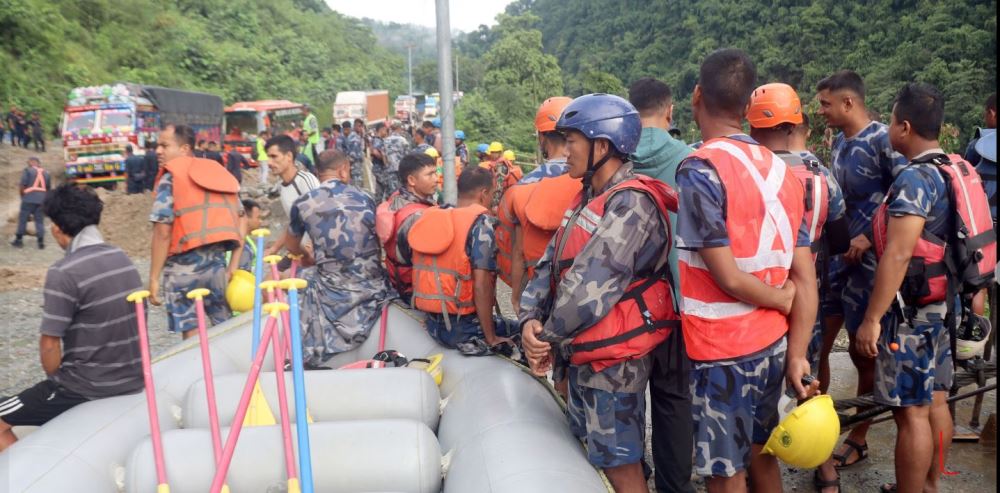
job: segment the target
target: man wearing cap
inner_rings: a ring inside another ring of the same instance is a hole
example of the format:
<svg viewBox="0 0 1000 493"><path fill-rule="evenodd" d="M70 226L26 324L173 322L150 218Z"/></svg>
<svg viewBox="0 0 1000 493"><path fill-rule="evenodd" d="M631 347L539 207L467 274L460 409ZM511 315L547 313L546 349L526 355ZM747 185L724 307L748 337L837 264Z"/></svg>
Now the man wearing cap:
<svg viewBox="0 0 1000 493"><path fill-rule="evenodd" d="M387 197L401 188L398 172L400 163L402 159L410 150L410 143L404 135L404 131L402 125L399 121L393 121L391 127L391 134L385 138L384 144L386 182L386 195Z"/></svg>
<svg viewBox="0 0 1000 493"><path fill-rule="evenodd" d="M47 191L51 189L51 177L48 171L44 170L41 166L39 158L35 157L29 157L27 166L22 173L19 184L19 190L21 201L15 240L10 244L17 248L23 247L22 237L26 234L26 227L29 216L34 218L36 235L39 249L44 249L44 219L42 211L42 207Z"/></svg>
<svg viewBox="0 0 1000 493"><path fill-rule="evenodd" d="M465 133L461 130L455 130L455 156L459 158L459 162L463 168L469 165L469 159L468 150L465 141Z"/></svg>

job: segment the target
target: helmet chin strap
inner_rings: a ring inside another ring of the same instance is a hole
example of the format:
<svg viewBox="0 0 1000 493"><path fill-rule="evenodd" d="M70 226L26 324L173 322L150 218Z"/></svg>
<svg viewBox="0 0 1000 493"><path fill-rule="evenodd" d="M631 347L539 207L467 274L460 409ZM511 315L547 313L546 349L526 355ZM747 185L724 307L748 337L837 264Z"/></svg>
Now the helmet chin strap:
<svg viewBox="0 0 1000 493"><path fill-rule="evenodd" d="M584 204L588 203L593 197L593 191L592 180L593 176L612 156L610 149L598 162L594 163L594 142L592 139L589 143L588 165L587 169L582 179Z"/></svg>

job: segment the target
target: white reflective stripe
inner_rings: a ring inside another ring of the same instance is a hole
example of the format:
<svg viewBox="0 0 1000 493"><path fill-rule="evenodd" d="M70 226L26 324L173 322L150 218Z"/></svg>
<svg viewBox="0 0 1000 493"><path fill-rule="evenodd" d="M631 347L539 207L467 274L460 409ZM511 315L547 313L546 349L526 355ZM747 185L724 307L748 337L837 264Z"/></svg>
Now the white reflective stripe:
<svg viewBox="0 0 1000 493"><path fill-rule="evenodd" d="M791 264L791 256L779 251L771 251L764 254L749 258L735 258L736 264L740 271L752 274L772 268L789 268ZM707 266L704 262L703 258L697 252L683 249L678 249L678 261L686 263L689 267L702 270L708 270Z"/></svg>
<svg viewBox="0 0 1000 493"><path fill-rule="evenodd" d="M821 207L820 202L822 198L821 181L818 174L813 174L813 208L812 221L810 225L809 238L810 242L814 242L816 239L816 232L820 214Z"/></svg>
<svg viewBox="0 0 1000 493"><path fill-rule="evenodd" d="M600 222L601 218L588 208L584 207L581 211L578 219L576 225L584 229L589 234L593 234Z"/></svg>
<svg viewBox="0 0 1000 493"><path fill-rule="evenodd" d="M717 320L746 315L751 313L757 308L752 305L741 302L705 302L692 298L682 296L681 303L682 312L686 315L695 316L706 319Z"/></svg>

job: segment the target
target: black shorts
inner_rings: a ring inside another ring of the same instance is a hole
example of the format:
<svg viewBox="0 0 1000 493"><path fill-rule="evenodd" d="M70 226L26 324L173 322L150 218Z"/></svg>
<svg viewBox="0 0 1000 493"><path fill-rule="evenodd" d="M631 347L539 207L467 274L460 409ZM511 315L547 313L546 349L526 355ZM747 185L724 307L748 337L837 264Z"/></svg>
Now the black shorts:
<svg viewBox="0 0 1000 493"><path fill-rule="evenodd" d="M64 389L50 380L45 380L23 391L18 395L0 400L0 420L11 426L40 426L73 407L89 400L84 397Z"/></svg>

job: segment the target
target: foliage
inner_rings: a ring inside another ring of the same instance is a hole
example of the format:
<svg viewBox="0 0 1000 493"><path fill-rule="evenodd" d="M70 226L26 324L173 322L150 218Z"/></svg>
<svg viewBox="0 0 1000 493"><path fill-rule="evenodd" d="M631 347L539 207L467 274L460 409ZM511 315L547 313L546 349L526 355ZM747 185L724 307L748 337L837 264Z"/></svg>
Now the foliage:
<svg viewBox="0 0 1000 493"><path fill-rule="evenodd" d="M289 99L312 104L322 124L328 122L335 94L341 90L387 89L394 94L405 92L405 59L380 47L369 27L332 11L320 0L176 0L168 3L151 0L0 0L0 65L5 69L0 81L0 102L42 112L45 122L56 122L71 87L126 81L217 93L226 102L272 98Z"/></svg>

